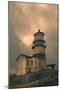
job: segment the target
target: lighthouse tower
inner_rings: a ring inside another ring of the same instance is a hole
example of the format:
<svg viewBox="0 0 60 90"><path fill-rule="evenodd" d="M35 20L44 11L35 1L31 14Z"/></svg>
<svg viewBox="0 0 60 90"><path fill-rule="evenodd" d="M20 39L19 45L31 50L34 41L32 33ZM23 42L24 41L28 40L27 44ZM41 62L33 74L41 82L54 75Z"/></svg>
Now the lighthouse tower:
<svg viewBox="0 0 60 90"><path fill-rule="evenodd" d="M33 72L38 71L42 70L40 69L45 69L46 67L46 54L45 50L46 48L46 44L44 38L44 33L39 30L37 31L39 32L34 33L34 39L32 48L33 50L33 70L32 68Z"/></svg>

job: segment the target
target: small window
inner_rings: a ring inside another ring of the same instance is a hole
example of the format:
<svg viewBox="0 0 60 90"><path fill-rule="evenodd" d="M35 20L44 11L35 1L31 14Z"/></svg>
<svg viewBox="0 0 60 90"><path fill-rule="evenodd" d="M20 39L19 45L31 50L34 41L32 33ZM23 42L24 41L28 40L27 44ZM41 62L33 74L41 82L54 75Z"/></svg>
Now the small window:
<svg viewBox="0 0 60 90"><path fill-rule="evenodd" d="M33 65L33 61L31 59L31 65Z"/></svg>
<svg viewBox="0 0 60 90"><path fill-rule="evenodd" d="M27 59L27 64L29 67L29 61Z"/></svg>

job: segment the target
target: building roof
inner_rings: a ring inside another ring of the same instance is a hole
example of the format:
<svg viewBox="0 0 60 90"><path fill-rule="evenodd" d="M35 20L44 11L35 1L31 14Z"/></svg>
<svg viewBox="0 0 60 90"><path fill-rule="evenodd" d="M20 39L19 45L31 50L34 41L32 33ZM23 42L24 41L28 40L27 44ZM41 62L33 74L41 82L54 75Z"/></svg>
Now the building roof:
<svg viewBox="0 0 60 90"><path fill-rule="evenodd" d="M27 58L31 58L33 56L29 56L21 53L21 54L18 55L16 59L17 61L19 57L20 59L20 56L23 56Z"/></svg>
<svg viewBox="0 0 60 90"><path fill-rule="evenodd" d="M16 59L17 60L21 57L19 56L24 56L25 58L29 58L29 59L34 57L39 59L43 59L41 60L45 59L46 59L46 58L45 54L41 53L37 53L39 54L35 54L31 56L30 56L23 54L19 54Z"/></svg>

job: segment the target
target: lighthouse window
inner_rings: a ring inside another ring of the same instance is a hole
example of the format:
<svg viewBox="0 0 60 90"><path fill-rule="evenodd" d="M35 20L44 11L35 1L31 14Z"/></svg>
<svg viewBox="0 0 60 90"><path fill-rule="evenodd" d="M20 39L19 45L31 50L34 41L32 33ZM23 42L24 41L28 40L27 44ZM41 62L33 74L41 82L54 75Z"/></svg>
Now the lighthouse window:
<svg viewBox="0 0 60 90"><path fill-rule="evenodd" d="M29 65L29 61L27 61L27 65Z"/></svg>
<svg viewBox="0 0 60 90"><path fill-rule="evenodd" d="M31 65L33 65L33 61L31 61Z"/></svg>

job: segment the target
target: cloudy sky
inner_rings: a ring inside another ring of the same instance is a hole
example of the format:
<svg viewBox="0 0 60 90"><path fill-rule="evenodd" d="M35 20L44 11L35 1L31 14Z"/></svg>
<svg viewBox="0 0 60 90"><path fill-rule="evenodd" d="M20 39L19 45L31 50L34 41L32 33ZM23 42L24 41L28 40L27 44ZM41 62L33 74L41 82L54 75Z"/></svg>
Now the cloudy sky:
<svg viewBox="0 0 60 90"><path fill-rule="evenodd" d="M13 2L9 2L8 7L8 22L9 28L8 26L9 30L9 68L10 72L14 71L16 62L15 63L16 58L19 54L20 53L29 54L27 55L32 55L32 43L34 39L33 34L38 31L39 28L42 32L46 33L45 34L45 39L47 44L46 53L46 59L47 57L46 63L49 64L53 63L57 65L57 46L58 42L57 44L58 30L58 5L54 4L44 4L28 3Z"/></svg>

